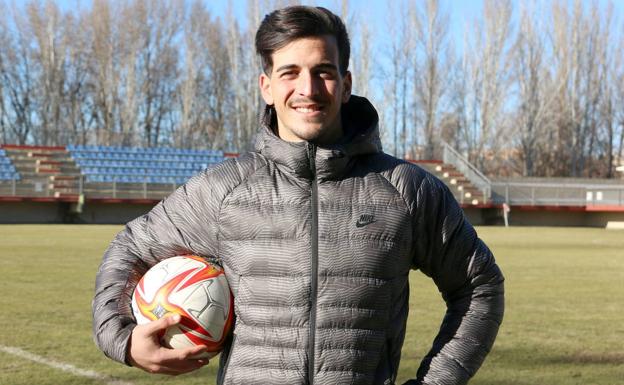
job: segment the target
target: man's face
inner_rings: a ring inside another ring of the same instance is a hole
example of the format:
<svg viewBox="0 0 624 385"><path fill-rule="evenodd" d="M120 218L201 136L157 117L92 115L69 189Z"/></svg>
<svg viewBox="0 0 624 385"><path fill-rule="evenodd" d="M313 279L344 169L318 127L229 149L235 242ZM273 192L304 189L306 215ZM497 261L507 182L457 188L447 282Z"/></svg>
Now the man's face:
<svg viewBox="0 0 624 385"><path fill-rule="evenodd" d="M337 44L334 36L321 36L297 39L272 54L273 66L270 74L261 74L259 80L263 98L268 105L273 105L277 113L278 133L283 140L292 142L309 141L321 144L335 143L342 135L340 112L341 105L349 100L351 88L351 74L347 72L346 76L340 75Z"/></svg>

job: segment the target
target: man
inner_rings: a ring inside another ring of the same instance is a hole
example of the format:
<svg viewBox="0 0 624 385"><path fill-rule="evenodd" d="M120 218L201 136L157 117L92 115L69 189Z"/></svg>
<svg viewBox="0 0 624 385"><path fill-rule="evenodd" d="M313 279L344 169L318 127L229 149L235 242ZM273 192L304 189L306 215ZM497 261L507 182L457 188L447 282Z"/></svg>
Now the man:
<svg viewBox="0 0 624 385"><path fill-rule="evenodd" d="M448 306L447 313L431 349L410 384L465 384L480 366L494 341L503 313L503 278L489 250L478 237L445 185L418 167L381 152L377 112L366 99L351 95L351 75L348 71L349 39L341 19L325 9L297 6L274 11L264 19L256 35L256 46L264 67L258 81L266 106L255 151L217 165L194 177L146 215L129 223L110 245L98 273L94 303L94 333L98 346L111 358L153 372L175 374L188 372L204 365L206 361L188 358L204 348L167 349L158 345L158 332L179 321L179 317L166 317L147 325L136 326L129 307L131 292L142 274L161 259L192 252L212 259L223 265L235 298L236 323L232 340L220 357L218 384L395 384L408 312L408 273L416 268L433 278Z"/></svg>

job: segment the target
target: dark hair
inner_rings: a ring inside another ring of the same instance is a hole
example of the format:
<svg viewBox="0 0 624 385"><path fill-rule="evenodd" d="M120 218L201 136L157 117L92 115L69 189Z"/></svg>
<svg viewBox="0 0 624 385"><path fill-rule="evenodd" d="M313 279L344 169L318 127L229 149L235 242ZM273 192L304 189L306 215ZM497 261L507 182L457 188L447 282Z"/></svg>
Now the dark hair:
<svg viewBox="0 0 624 385"><path fill-rule="evenodd" d="M346 75L350 56L350 46L348 34L345 26L341 19L330 11L322 7L298 6L292 6L274 11L266 16L260 25L255 38L256 51L261 58L264 72L269 74L273 67L272 54L276 51L299 38L329 35L334 36L337 43L339 59L339 69L342 75Z"/></svg>

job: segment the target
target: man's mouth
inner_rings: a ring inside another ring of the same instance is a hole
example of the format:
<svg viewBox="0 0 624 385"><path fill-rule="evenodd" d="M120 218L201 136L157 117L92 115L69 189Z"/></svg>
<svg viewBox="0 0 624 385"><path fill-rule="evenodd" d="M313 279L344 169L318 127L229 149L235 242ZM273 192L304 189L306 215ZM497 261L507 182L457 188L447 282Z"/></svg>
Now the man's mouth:
<svg viewBox="0 0 624 385"><path fill-rule="evenodd" d="M312 113L320 111L323 109L323 106L318 104L312 104L310 105L296 105L292 107L298 112L303 113Z"/></svg>

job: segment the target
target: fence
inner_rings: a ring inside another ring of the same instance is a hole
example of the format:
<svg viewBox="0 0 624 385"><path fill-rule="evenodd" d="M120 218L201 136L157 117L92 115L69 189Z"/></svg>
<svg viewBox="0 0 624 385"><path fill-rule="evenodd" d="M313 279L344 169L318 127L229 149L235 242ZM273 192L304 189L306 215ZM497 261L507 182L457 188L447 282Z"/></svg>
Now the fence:
<svg viewBox="0 0 624 385"><path fill-rule="evenodd" d="M537 183L515 182L492 182L493 196L493 203L498 204L506 203L512 205L530 205L534 206L541 205L566 206L607 205L624 206L624 185L575 183L571 184L561 183Z"/></svg>
<svg viewBox="0 0 624 385"><path fill-rule="evenodd" d="M566 206L607 205L624 206L624 184L569 183L561 182L535 182L499 181L491 182L448 145L444 144L444 162L453 164L477 186L481 189L486 197L490 198L493 204L527 205L536 206L543 205ZM34 178L23 180L0 181L0 197L54 197L69 196L102 199L148 199L159 200L173 192L180 185L175 183L158 184L150 183L147 178L144 183L126 183L114 182L98 183L86 182L82 174L67 185L50 177Z"/></svg>
<svg viewBox="0 0 624 385"><path fill-rule="evenodd" d="M84 176L80 176L70 185L54 185L55 181L49 177L39 178L29 178L27 182L13 180L11 181L0 181L0 196L10 197L46 198L75 197L84 196L85 198L108 199L151 199L160 200L173 192L179 185L175 183L170 183L156 184L146 181L142 183L121 183L115 182L93 183L85 183Z"/></svg>

